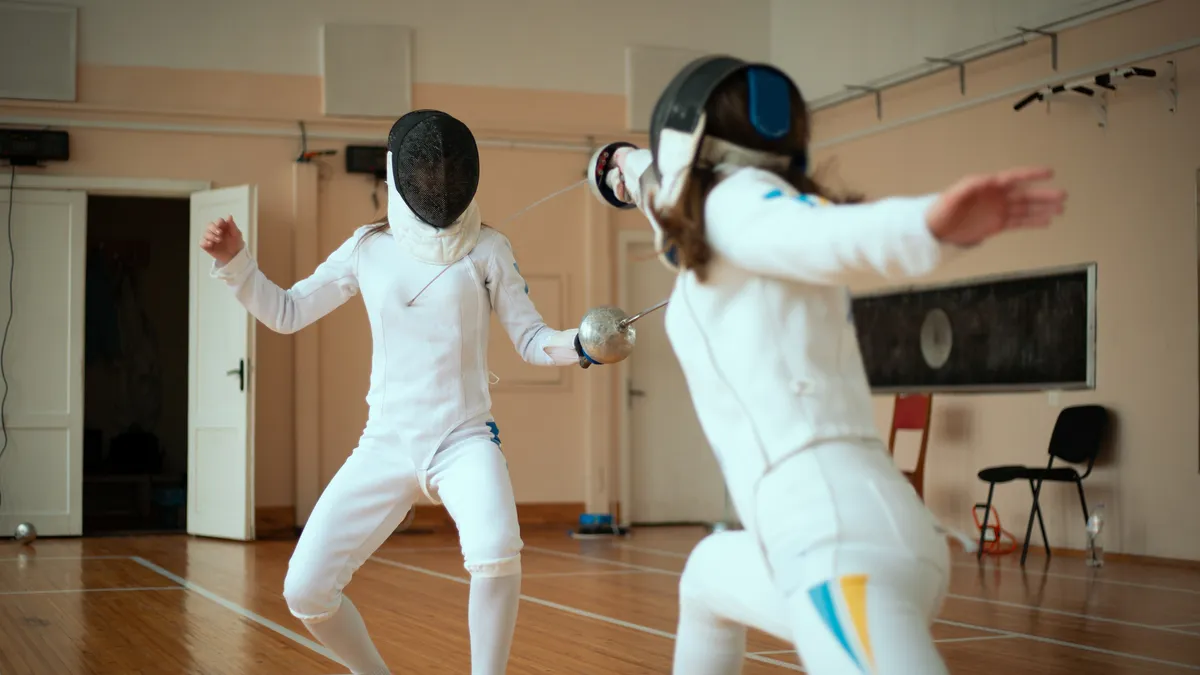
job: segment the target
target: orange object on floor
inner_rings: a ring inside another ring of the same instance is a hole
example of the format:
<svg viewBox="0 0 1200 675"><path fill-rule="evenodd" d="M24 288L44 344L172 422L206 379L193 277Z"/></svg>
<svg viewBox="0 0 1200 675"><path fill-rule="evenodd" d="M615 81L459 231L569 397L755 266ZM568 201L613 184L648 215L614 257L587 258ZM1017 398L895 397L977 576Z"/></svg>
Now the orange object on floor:
<svg viewBox="0 0 1200 675"><path fill-rule="evenodd" d="M988 555L1006 555L1015 551L1018 547L1016 539L1012 534L1001 527L1001 523L998 513L994 507L987 507L981 504L976 504L973 510L973 517L977 531L983 526L980 517L980 511L986 508L990 508L990 514L988 518L989 524L987 528L993 535L990 541L985 538L981 552Z"/></svg>

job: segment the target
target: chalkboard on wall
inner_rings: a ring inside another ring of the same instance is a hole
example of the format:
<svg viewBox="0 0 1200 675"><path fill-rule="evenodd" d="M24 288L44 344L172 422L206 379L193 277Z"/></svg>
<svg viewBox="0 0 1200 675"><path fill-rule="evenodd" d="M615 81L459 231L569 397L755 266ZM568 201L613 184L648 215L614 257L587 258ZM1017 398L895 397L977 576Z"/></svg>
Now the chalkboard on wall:
<svg viewBox="0 0 1200 675"><path fill-rule="evenodd" d="M1095 387L1095 322L1096 264L964 280L944 285L895 289L854 297L853 313L865 367L874 392L967 392L1090 389Z"/></svg>

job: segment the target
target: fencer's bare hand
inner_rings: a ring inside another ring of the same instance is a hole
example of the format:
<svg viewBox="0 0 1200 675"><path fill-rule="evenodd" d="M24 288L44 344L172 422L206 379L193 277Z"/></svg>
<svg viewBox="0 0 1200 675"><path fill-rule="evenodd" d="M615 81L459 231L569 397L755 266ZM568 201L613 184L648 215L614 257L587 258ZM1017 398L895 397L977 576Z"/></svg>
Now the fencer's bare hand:
<svg viewBox="0 0 1200 675"><path fill-rule="evenodd" d="M231 215L213 222L208 225L199 243L200 247L222 265L228 264L244 247L244 240Z"/></svg>
<svg viewBox="0 0 1200 675"><path fill-rule="evenodd" d="M1015 169L999 173L965 178L942 193L926 215L929 230L939 241L964 246L977 244L1003 231L1028 228L1039 228L1048 226L1053 218L1063 213L1066 197L1064 190L1047 187L1043 184L1053 178L1053 169L1034 167Z"/></svg>

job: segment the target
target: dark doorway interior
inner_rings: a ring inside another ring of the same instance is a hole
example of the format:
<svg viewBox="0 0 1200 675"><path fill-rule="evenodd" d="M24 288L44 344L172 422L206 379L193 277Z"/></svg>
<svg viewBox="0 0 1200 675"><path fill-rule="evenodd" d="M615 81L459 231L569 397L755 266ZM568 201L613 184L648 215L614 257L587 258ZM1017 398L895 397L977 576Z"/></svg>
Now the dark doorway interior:
<svg viewBox="0 0 1200 675"><path fill-rule="evenodd" d="M189 281L189 203L188 199L88 196L85 359L83 530L85 535L184 531L186 526Z"/></svg>

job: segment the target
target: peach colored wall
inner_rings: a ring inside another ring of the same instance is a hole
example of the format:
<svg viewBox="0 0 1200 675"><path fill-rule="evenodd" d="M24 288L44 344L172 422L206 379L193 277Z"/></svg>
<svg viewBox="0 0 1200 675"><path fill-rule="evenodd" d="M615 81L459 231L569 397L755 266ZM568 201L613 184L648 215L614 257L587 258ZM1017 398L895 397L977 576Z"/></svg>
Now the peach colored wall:
<svg viewBox="0 0 1200 675"><path fill-rule="evenodd" d="M1112 452L1085 485L1092 504L1106 502L1109 521L1108 548L1129 553L1200 560L1200 521L1189 517L1200 482L1197 293L1197 171L1200 167L1200 48L1176 54L1180 95L1178 112L1170 114L1153 81L1123 83L1109 106L1109 127L1101 130L1086 103L1059 99L1048 116L1040 104L1018 113L1011 110L1017 96L855 140L838 142L836 138L875 126L873 100L852 104L817 115L816 131L822 159L836 159L840 179L875 196L936 190L963 174L1028 163L1051 163L1071 195L1067 214L1053 230L1008 235L947 265L935 278L945 279L1071 263L1098 262L1097 389L1063 394L1057 406L1044 393L936 397L927 473L926 500L942 518L968 530L971 505L986 498L986 487L974 474L986 465L1045 462L1049 434L1060 406L1096 402L1112 408L1117 420ZM1200 6L1191 0L1164 1L1060 36L1060 73L1200 36ZM1045 42L985 62L968 70L968 99L1052 75ZM884 97L885 123L961 101L956 76L920 82ZM1048 533L1054 545L1081 548L1084 542L1082 517L1073 487L1050 486L1042 500ZM1030 503L1028 487L1015 484L998 488L996 502L1006 527L1022 537ZM876 416L882 430L890 423L891 399L879 396ZM1164 58L1137 64L1162 69ZM863 279L862 289L879 285Z"/></svg>
<svg viewBox="0 0 1200 675"><path fill-rule="evenodd" d="M319 114L320 82L316 77L85 65L80 69L80 102L66 105L0 100L0 116L140 125L201 125L290 134L286 136L71 127L72 160L43 170L49 174L206 180L217 186L256 183L259 193L258 259L266 275L285 287L312 270L292 269L292 163L300 149L296 120L307 120L310 134L386 135L389 123L322 119ZM547 385L547 374L514 361L506 334L493 330L493 367L503 379L492 391L518 498L522 502L583 500L582 373L566 368ZM585 145L587 135L610 136L623 124L624 106L620 96L420 84L415 88L415 105L448 109L469 123L481 139L499 136ZM583 245L586 193L580 188L500 227L512 240L536 301L555 301L541 308L546 318L568 328L584 314ZM320 377L321 481L323 486L353 447L364 421L370 338L361 302L356 299L311 329L320 332ZM286 506L294 503L293 338L258 329L257 456L257 506ZM586 152L484 148L480 200L486 221L495 223L533 200L582 179ZM319 185L319 254L323 259L355 229L378 215L371 201L372 179L346 175L342 155L323 160ZM343 148L346 141L310 140L310 148Z"/></svg>

